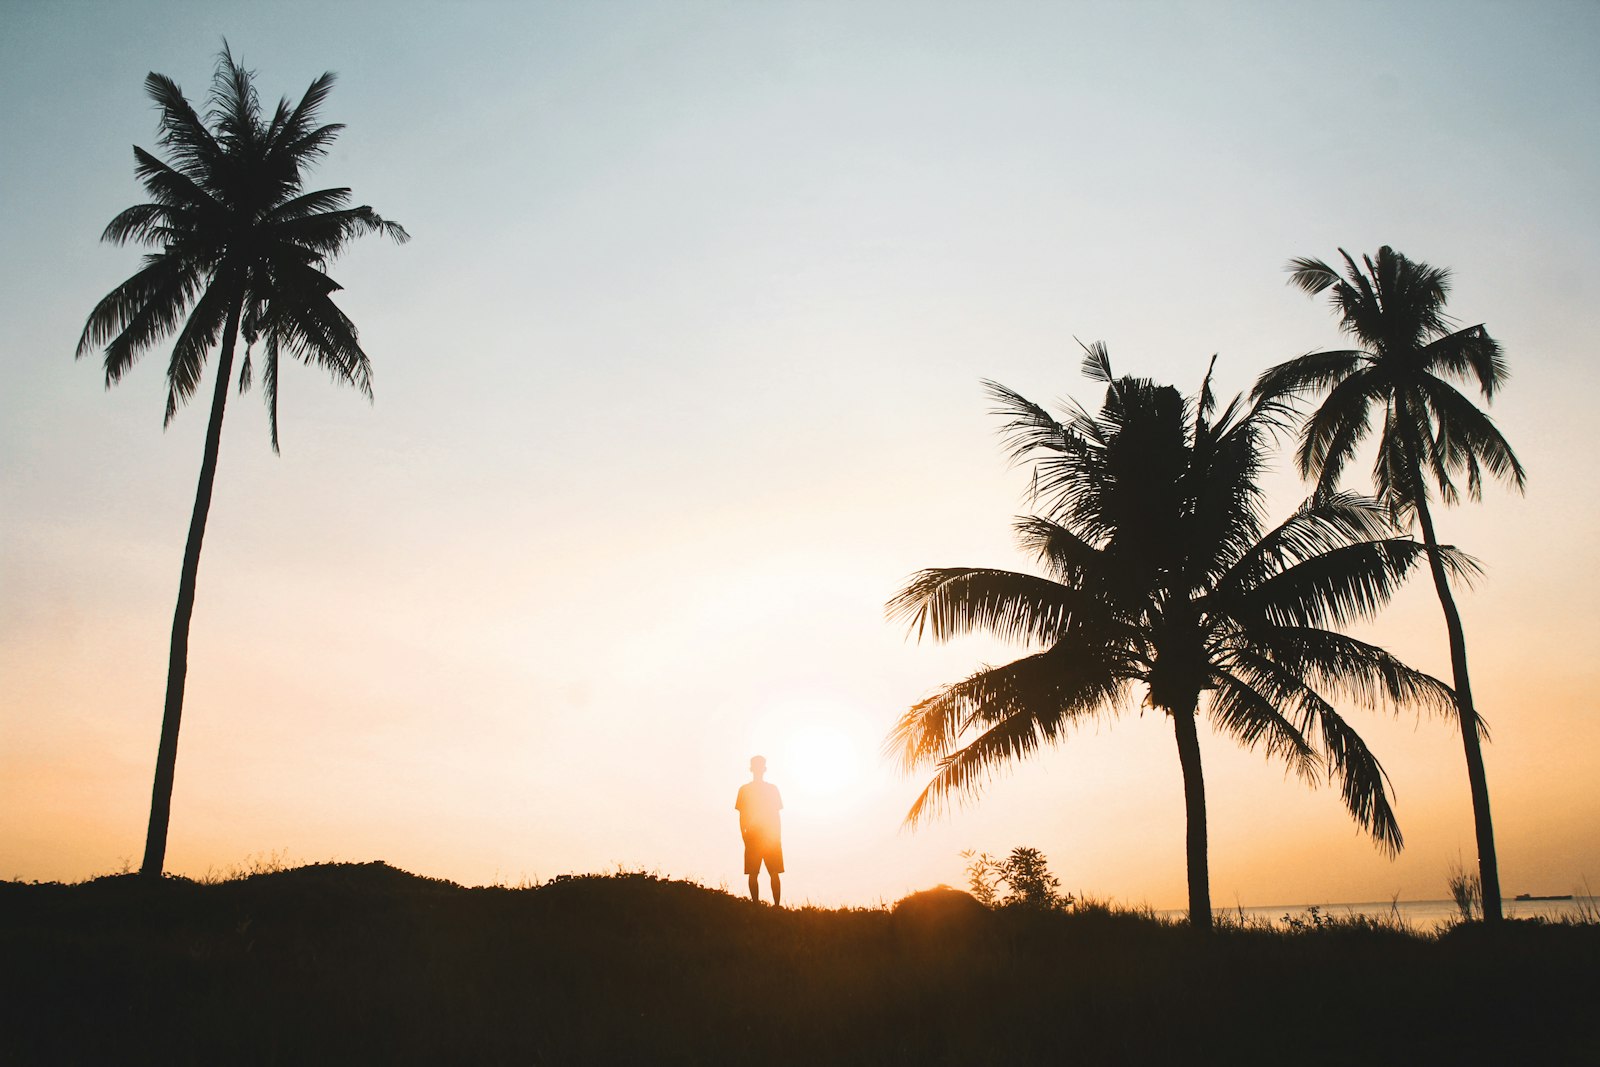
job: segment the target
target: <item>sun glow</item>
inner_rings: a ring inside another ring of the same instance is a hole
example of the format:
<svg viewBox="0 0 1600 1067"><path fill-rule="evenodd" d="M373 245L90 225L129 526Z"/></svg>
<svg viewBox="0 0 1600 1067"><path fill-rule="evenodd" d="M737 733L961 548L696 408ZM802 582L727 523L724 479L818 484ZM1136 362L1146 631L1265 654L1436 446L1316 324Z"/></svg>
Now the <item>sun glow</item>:
<svg viewBox="0 0 1600 1067"><path fill-rule="evenodd" d="M759 720L753 733L752 754L761 753L769 760L769 777L784 793L786 809L803 808L815 813L835 813L850 807L864 796L868 783L871 746L849 709L834 702L817 698L797 698L781 702Z"/></svg>

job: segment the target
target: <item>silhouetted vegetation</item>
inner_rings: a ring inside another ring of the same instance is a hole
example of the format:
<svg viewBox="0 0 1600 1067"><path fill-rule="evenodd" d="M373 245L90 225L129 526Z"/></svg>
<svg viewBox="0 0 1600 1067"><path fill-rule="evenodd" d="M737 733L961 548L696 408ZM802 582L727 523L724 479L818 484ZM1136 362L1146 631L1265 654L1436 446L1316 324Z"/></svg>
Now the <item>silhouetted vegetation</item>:
<svg viewBox="0 0 1600 1067"><path fill-rule="evenodd" d="M968 860L967 872L970 892L976 900L988 907L1027 907L1046 910L1071 907L1076 900L1071 894L1062 894L1060 880L1049 871L1047 859L1039 849L1019 845L1003 858L996 858L985 852L963 852L962 857Z"/></svg>
<svg viewBox="0 0 1600 1067"><path fill-rule="evenodd" d="M1469 922L1482 918L1484 914L1481 881L1479 874L1466 872L1457 861L1450 865L1447 882L1451 897L1463 922Z"/></svg>
<svg viewBox="0 0 1600 1067"><path fill-rule="evenodd" d="M331 299L341 287L324 272L353 239L377 232L405 242L407 231L365 206L351 207L348 187L306 191L304 174L328 149L343 126L318 123L318 113L334 82L331 72L315 80L296 106L283 98L265 119L253 77L225 47L216 65L208 111L199 115L172 79L151 72L144 83L160 114L160 141L166 160L135 146L136 173L151 200L122 210L107 226L101 239L120 245L132 241L152 248L140 270L103 297L88 317L77 347L77 358L102 347L106 387L116 384L143 354L177 332L167 371L168 387L164 426L199 387L212 348L218 356L209 420L172 627L164 711L141 874L154 879L162 875L187 671L187 651L199 563L217 466L223 420L237 342L246 342L237 382L241 393L258 377L267 406L272 449L278 451L278 380L281 355L311 364L371 397L371 369L354 324Z"/></svg>
<svg viewBox="0 0 1600 1067"><path fill-rule="evenodd" d="M888 612L937 642L980 631L1041 650L946 686L904 713L885 744L909 772L931 764L934 774L906 817L913 824L953 798L971 798L994 769L1057 742L1085 720L1128 710L1137 698L1164 714L1174 729L1184 789L1190 922L1201 928L1211 923L1205 793L1197 721L1204 714L1219 731L1284 761L1304 778L1334 780L1351 815L1383 848L1397 853L1402 843L1379 762L1329 700L1340 694L1365 707L1453 704L1447 686L1339 629L1382 608L1424 553L1421 545L1395 534L1384 510L1369 497L1320 493L1275 527L1266 527L1260 480L1271 439L1289 411L1271 394L1249 405L1240 396L1218 409L1209 369L1194 399L1147 379L1114 376L1103 344L1087 347L1083 371L1106 390L1097 415L1074 404L1063 423L1012 390L990 383L1013 460L1033 464L1035 514L1016 520L1019 541L1046 573L1042 576L990 568L946 567L918 571L889 604ZM1443 564L1467 566L1449 550L1438 550Z"/></svg>
<svg viewBox="0 0 1600 1067"><path fill-rule="evenodd" d="M1600 1039L1589 1018L1600 987L1600 927L1513 922L1495 930L1472 924L1433 938L1370 922L1328 920L1294 931L1224 921L1206 938L1186 926L1096 904L1071 910L984 907L953 889L914 895L893 909L776 909L696 885L639 874L566 877L530 888L466 888L374 864L322 864L212 884L116 875L77 885L0 883L0 1043L5 1063L599 1063L948 1064L1221 1062L1248 1063L1596 1062ZM1481 984L1496 990L1490 1006L1463 994Z"/></svg>
<svg viewBox="0 0 1600 1067"><path fill-rule="evenodd" d="M1448 581L1451 569L1436 536L1430 505L1431 494L1447 505L1457 502L1463 487L1470 498L1479 499L1485 473L1521 491L1526 472L1495 424L1452 384L1475 385L1487 403L1509 375L1500 347L1481 324L1459 329L1445 312L1450 271L1406 258L1385 245L1360 265L1341 248L1345 276L1323 261L1301 257L1290 262L1291 282L1313 296L1327 291L1342 329L1360 349L1312 352L1263 372L1255 390L1257 397L1326 395L1304 425L1296 458L1301 474L1316 480L1319 496L1336 491L1344 470L1379 423L1373 479L1377 494L1400 524L1416 523L1422 533L1436 590L1446 622L1456 704L1473 805L1483 917L1492 923L1502 919L1501 892L1481 740L1488 731L1473 702L1463 626Z"/></svg>

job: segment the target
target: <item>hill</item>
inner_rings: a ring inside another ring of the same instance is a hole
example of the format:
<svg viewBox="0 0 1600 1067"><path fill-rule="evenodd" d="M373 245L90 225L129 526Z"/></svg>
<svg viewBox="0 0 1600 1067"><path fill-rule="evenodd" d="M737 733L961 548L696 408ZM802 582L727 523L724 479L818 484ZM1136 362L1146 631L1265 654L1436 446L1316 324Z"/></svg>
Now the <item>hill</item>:
<svg viewBox="0 0 1600 1067"><path fill-rule="evenodd" d="M1369 1063L1600 1062L1591 1012L1600 990L1600 926L1513 923L1501 932L1466 926L1434 938L1369 923L1337 923L1296 932L1226 926L1209 938L1144 915L1094 906L1074 912L990 911L954 890L914 895L892 909L775 909L690 883L637 874L568 877L528 888L466 888L376 864L320 864L206 885L175 878L149 885L128 874L73 885L0 883L0 1062L58 1063L979 1064L1056 1063Z"/></svg>

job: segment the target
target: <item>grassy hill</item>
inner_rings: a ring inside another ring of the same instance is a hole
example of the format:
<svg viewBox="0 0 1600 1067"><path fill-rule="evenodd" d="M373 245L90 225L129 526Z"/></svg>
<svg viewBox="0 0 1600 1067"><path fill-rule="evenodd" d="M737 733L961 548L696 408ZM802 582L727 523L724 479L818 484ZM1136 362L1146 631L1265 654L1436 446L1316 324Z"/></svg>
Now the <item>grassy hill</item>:
<svg viewBox="0 0 1600 1067"><path fill-rule="evenodd" d="M349 1063L683 1064L1352 1063L1600 1063L1593 1009L1600 996L1600 926L1512 923L1502 932L1463 926L1437 937L1350 921L1296 932L1224 927L1208 939L1144 915L1096 907L1070 912L989 911L955 891L921 893L888 910L773 909L693 884L637 874L571 877L528 888L465 888L375 864L318 864L206 885L174 878L150 886L127 874L74 885L0 883L0 1063Z"/></svg>

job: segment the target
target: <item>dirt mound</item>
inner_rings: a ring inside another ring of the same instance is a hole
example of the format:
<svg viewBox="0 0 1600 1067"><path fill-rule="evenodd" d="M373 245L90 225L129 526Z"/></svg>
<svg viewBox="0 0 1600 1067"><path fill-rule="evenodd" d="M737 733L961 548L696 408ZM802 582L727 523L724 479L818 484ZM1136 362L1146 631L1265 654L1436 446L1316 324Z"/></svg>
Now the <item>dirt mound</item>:
<svg viewBox="0 0 1600 1067"><path fill-rule="evenodd" d="M238 880L237 884L267 884L288 887L313 887L366 892L452 891L463 888L454 882L417 875L394 867L381 860L362 863L332 862L310 864L296 868L253 874Z"/></svg>
<svg viewBox="0 0 1600 1067"><path fill-rule="evenodd" d="M911 894L897 902L892 910L892 924L897 936L903 940L948 945L966 942L976 937L992 917L991 911L969 893L943 885Z"/></svg>

